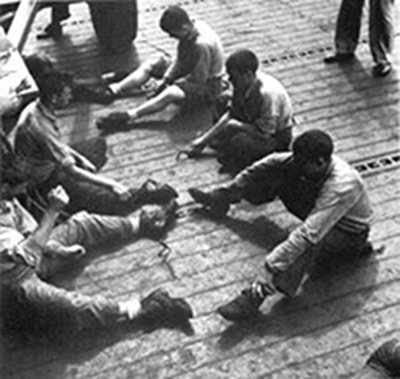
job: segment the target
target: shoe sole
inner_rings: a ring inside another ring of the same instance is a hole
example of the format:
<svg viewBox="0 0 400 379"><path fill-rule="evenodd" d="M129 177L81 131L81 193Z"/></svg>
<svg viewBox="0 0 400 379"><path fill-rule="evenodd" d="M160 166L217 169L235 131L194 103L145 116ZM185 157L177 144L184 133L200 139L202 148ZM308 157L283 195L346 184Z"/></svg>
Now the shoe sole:
<svg viewBox="0 0 400 379"><path fill-rule="evenodd" d="M217 309L217 313L219 314L225 319L232 322L237 322L237 323L241 322L245 322L253 320L260 316L261 313L258 310L257 313L248 313L240 315L234 316L233 316L225 311L224 311L222 307L218 307Z"/></svg>
<svg viewBox="0 0 400 379"><path fill-rule="evenodd" d="M195 201L196 202L206 206L211 206L212 204L211 205L212 202L206 194L200 190L194 188L190 188L189 187L188 192L190 195Z"/></svg>

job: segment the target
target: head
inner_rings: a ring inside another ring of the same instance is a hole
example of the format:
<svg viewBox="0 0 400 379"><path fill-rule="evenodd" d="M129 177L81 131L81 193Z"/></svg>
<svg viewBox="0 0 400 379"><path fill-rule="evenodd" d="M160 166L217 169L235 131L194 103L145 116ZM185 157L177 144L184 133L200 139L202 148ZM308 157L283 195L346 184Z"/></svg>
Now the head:
<svg viewBox="0 0 400 379"><path fill-rule="evenodd" d="M172 37L180 40L188 37L191 33L193 28L193 24L189 16L185 10L178 6L169 6L163 13L160 20L160 28Z"/></svg>
<svg viewBox="0 0 400 379"><path fill-rule="evenodd" d="M305 177L311 180L318 180L325 174L330 164L332 155L334 148L333 142L330 136L321 130L314 129L303 133L294 140L292 148L293 151L294 161L296 165Z"/></svg>
<svg viewBox="0 0 400 379"><path fill-rule="evenodd" d="M41 100L47 105L51 105L57 108L64 108L69 104L72 98L69 76L56 70L52 62L47 55L39 53L35 53L23 58L29 70L39 89Z"/></svg>
<svg viewBox="0 0 400 379"><path fill-rule="evenodd" d="M0 199L9 198L13 197L13 189L17 187L21 188L22 186L26 186L28 182L28 165L26 161L18 155L15 154L10 143L8 141L4 133L0 129Z"/></svg>
<svg viewBox="0 0 400 379"><path fill-rule="evenodd" d="M228 58L226 62L226 69L229 76L229 79L234 87L238 89L244 90L250 86L254 82L259 65L258 59L255 53L250 50L246 49L241 49L232 53Z"/></svg>

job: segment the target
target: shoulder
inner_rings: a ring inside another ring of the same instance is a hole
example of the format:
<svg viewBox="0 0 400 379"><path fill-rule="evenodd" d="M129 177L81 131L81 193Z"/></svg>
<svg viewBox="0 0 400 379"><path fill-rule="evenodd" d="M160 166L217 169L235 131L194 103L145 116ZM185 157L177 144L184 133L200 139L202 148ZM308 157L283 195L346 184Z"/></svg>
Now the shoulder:
<svg viewBox="0 0 400 379"><path fill-rule="evenodd" d="M267 74L263 72L259 71L257 74L257 77L261 84L260 89L260 90L263 94L278 93L285 93L286 91L282 83L276 78L271 75Z"/></svg>
<svg viewBox="0 0 400 379"><path fill-rule="evenodd" d="M282 167L292 161L292 155L294 155L290 152L275 152L277 153L272 153L263 158L259 161L258 162L266 166Z"/></svg>
<svg viewBox="0 0 400 379"><path fill-rule="evenodd" d="M344 160L337 156L333 154L332 161L331 172L327 181L327 185L333 188L338 192L346 192L354 190L358 190L364 187L363 181L360 175L357 170Z"/></svg>
<svg viewBox="0 0 400 379"><path fill-rule="evenodd" d="M27 105L22 111L19 117L18 124L21 123L25 122L31 118L36 114L37 110L37 102L35 101L33 101Z"/></svg>
<svg viewBox="0 0 400 379"><path fill-rule="evenodd" d="M197 30L199 34L196 40L196 44L200 45L201 46L210 46L220 42L217 33L205 22L200 20L196 20L194 23Z"/></svg>

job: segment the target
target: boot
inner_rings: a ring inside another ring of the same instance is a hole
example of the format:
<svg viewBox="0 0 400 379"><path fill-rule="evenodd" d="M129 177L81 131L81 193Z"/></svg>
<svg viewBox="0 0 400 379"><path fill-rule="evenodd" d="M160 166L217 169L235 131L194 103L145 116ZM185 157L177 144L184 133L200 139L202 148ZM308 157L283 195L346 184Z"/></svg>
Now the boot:
<svg viewBox="0 0 400 379"><path fill-rule="evenodd" d="M166 290L158 289L151 293L141 301L141 318L148 323L157 323L162 324L171 323L178 324L184 322L193 317L193 312L189 304L182 298L172 298Z"/></svg>

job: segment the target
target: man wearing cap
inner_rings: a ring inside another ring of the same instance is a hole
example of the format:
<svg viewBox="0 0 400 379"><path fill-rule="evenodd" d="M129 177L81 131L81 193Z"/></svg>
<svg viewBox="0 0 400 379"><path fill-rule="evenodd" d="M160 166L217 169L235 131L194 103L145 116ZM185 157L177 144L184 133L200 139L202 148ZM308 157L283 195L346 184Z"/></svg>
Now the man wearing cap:
<svg viewBox="0 0 400 379"><path fill-rule="evenodd" d="M346 260L351 260L368 254L373 250L368 240L372 212L364 183L356 170L333 153L333 141L327 133L319 130L310 130L300 135L294 140L292 152L271 154L240 173L229 184L207 192L194 188L189 189L189 193L197 202L202 204L212 212L220 216L224 215L229 209L230 204L239 202L243 199L257 205L271 201L278 197L289 211L303 221L292 231L286 239L267 254L263 271L250 288L246 289L234 300L218 308L218 312L225 318L232 321L240 321L256 316L259 308L266 297L278 291L289 296L294 296L305 276L313 267L326 272Z"/></svg>

